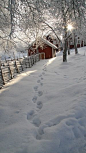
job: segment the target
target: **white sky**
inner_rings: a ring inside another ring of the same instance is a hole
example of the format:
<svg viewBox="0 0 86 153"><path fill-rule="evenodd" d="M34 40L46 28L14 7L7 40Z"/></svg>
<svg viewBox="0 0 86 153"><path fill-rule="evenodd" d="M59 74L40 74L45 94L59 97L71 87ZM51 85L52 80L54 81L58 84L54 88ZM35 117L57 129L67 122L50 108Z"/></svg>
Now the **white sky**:
<svg viewBox="0 0 86 153"><path fill-rule="evenodd" d="M57 57L49 60L42 60L36 63L33 67L28 69L14 79L6 85L4 87L0 92L0 153L86 153L86 55L85 57L86 51L86 47L81 48L83 49L79 49L79 54L76 56L72 50L71 54L68 58L68 62L63 64L62 59L62 54L58 52Z"/></svg>

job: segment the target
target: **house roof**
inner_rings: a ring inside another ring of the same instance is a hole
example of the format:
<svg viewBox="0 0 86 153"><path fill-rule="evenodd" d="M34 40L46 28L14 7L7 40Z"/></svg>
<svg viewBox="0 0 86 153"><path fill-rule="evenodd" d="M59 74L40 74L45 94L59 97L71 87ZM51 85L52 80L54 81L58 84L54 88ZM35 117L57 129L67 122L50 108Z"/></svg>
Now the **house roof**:
<svg viewBox="0 0 86 153"><path fill-rule="evenodd" d="M49 46L55 49L58 49L56 46L47 40L43 38L39 38L39 42L40 41ZM34 41L34 43L33 41L29 47L30 48L32 48L32 45L35 44L36 41Z"/></svg>
<svg viewBox="0 0 86 153"><path fill-rule="evenodd" d="M58 49L56 46L47 40L43 38L40 39L46 44L55 49Z"/></svg>

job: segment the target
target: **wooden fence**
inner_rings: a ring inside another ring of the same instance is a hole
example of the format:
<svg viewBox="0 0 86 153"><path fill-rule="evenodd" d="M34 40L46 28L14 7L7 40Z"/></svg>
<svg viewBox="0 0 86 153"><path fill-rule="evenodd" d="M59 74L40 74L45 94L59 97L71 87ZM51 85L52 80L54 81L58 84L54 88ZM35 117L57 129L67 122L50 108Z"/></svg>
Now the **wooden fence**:
<svg viewBox="0 0 86 153"><path fill-rule="evenodd" d="M36 55L29 56L25 58L20 58L16 60L14 60L10 61L12 60L8 61L10 60L4 61L0 61L0 90L3 86L4 85L9 81L14 78L17 74L22 72L23 71L27 68L31 68L34 64L40 60L40 54L36 54Z"/></svg>

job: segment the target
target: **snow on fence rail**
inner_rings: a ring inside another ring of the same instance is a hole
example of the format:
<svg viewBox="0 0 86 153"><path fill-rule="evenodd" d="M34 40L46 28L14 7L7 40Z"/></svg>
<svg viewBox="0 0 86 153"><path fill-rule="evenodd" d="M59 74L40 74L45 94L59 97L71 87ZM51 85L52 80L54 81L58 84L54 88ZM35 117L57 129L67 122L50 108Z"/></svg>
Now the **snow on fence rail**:
<svg viewBox="0 0 86 153"><path fill-rule="evenodd" d="M22 72L23 71L27 68L31 68L34 64L40 60L40 54L35 54L37 55L33 55L25 58L20 58L16 60L14 60L10 61L12 60L8 61L10 60L4 61L0 61L0 90L3 86L4 85L9 81L14 78L17 74Z"/></svg>

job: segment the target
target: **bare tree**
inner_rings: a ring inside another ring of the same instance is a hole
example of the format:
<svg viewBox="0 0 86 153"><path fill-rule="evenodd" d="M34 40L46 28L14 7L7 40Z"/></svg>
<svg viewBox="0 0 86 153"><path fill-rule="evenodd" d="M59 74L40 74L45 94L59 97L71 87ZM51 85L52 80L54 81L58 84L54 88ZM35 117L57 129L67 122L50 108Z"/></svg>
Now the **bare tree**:
<svg viewBox="0 0 86 153"><path fill-rule="evenodd" d="M73 29L74 36L76 35L78 34L76 33L80 30L82 21L85 17L85 12L86 14L85 10L86 6L85 0L55 0L51 1L53 0L47 0L45 2L45 0L41 2L43 3L44 1L44 3L43 7L42 5L40 10L42 17L43 21L48 27L49 28L51 29L60 41L61 41L60 37L58 36L62 34L63 36L63 62L67 61L67 43L70 36L72 32L72 30L70 34L69 35L68 28L68 24L71 24L73 26L74 30ZM75 52L77 55L78 51L76 45L76 38L74 37L74 42ZM51 19L47 20L47 16L48 14L50 19L51 17ZM52 20L52 16L53 18L55 20ZM40 3L39 7L40 9L40 4L41 5ZM46 13L47 11L47 15Z"/></svg>
<svg viewBox="0 0 86 153"><path fill-rule="evenodd" d="M63 60L64 62L67 61L67 43L71 33L69 35L68 30L68 24L72 24L72 26L76 26L74 28L78 30L82 25L82 19L84 22L85 16L85 4L86 6L85 0L39 0L17 0L19 1L13 0L1 0L0 3L0 9L1 7L0 16L1 17L0 24L0 38L5 41L6 40L15 43L19 40L19 41L23 41L27 45L30 41L31 39L35 39L39 37L39 35L45 33L50 30L51 31L54 33L59 41L62 42L62 41L60 38L61 33L63 35L63 49L64 47L63 54Z"/></svg>
<svg viewBox="0 0 86 153"><path fill-rule="evenodd" d="M21 41L27 45L28 45L32 38L37 37L37 36L39 29L39 17L38 19L39 14L36 7L36 3L33 2L35 1L28 0L30 1L22 0L17 1L15 0L1 0L0 3L0 9L1 7L0 14L1 19L0 22L0 43L2 47L7 48L8 44L7 46L4 44L8 43L7 44L13 43L11 44L16 44L17 41Z"/></svg>

